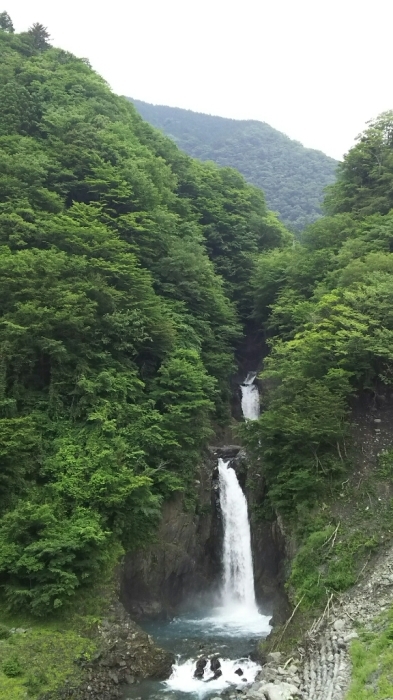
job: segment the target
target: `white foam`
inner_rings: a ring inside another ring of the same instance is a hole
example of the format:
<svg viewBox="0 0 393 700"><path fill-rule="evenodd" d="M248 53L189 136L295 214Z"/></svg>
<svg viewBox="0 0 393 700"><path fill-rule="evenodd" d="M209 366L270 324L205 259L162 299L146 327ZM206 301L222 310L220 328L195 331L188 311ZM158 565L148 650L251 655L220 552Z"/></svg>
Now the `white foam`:
<svg viewBox="0 0 393 700"><path fill-rule="evenodd" d="M194 678L194 674L196 667L196 660L188 659L187 661L174 664L171 677L164 683L166 690L170 690L193 694L201 698L213 692L220 692L231 686L245 686L254 682L256 676L261 667L260 665L248 659L231 660L229 659L220 659L222 675L218 679L213 679L214 673L210 668L210 662L208 662L205 668L203 679L198 679ZM234 672L240 668L244 675L240 676Z"/></svg>
<svg viewBox="0 0 393 700"><path fill-rule="evenodd" d="M256 607L251 608L240 604L238 605L233 604L220 607L213 610L211 616L204 618L203 622L205 627L209 630L209 634L213 634L217 636L233 636L238 637L263 636L267 636L271 630L270 620L272 616L267 616L260 613Z"/></svg>

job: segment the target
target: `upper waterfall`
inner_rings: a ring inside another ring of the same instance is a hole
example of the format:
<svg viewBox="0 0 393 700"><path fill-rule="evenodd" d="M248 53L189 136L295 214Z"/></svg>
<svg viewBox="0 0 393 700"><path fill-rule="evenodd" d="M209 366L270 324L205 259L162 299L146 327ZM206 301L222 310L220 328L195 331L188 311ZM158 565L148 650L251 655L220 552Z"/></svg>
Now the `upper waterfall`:
<svg viewBox="0 0 393 700"><path fill-rule="evenodd" d="M249 372L241 387L242 396L241 405L244 418L248 420L257 420L259 417L260 409L259 396L259 392L257 387L254 383L257 373L255 372Z"/></svg>

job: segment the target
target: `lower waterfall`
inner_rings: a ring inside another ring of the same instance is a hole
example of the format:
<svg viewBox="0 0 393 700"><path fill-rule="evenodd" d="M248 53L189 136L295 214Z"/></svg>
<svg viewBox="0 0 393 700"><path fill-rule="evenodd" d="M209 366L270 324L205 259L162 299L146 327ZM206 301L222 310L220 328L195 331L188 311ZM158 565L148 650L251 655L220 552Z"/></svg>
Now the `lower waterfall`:
<svg viewBox="0 0 393 700"><path fill-rule="evenodd" d="M219 459L218 468L219 472L220 504L222 514L224 535L223 544L223 587L222 591L224 608L240 608L252 615L258 613L255 597L253 569L251 546L251 538L246 498L240 486L234 469L229 467L229 463Z"/></svg>
<svg viewBox="0 0 393 700"><path fill-rule="evenodd" d="M269 617L259 613L255 597L250 528L246 498L239 484L235 471L228 462L219 459L218 465L219 475L220 503L223 525L223 550L222 554L223 570L221 593L221 604L212 610L209 616L193 621L194 625L201 630L202 634L223 638L224 643L227 637L240 639L260 638L266 636L270 630ZM242 687L253 682L260 666L246 657L231 659L219 653L219 675L213 669L210 654L201 657L207 661L202 671L198 676L197 658L185 660L180 659L173 667L173 673L166 683L168 689L196 695L200 697L219 692L233 686Z"/></svg>

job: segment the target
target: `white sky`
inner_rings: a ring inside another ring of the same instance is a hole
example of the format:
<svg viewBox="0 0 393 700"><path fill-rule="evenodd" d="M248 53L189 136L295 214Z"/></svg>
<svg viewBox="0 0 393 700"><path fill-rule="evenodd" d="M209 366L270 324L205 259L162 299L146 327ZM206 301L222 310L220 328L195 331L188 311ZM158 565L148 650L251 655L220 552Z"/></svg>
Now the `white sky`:
<svg viewBox="0 0 393 700"><path fill-rule="evenodd" d="M149 102L181 107L227 117L265 121L307 146L319 149L338 159L350 148L356 135L363 129L367 120L393 107L392 52L393 0L263 0L113 0L107 2L96 0L3 0L5 9L10 15L18 32L37 21L48 27L54 44L90 60L93 66L109 83L116 92Z"/></svg>

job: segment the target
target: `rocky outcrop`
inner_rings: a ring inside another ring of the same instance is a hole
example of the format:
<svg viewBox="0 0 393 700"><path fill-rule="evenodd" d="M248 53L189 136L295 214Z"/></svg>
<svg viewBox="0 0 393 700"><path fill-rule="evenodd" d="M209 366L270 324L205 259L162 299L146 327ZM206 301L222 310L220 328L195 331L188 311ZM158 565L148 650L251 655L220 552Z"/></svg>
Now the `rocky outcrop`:
<svg viewBox="0 0 393 700"><path fill-rule="evenodd" d="M163 680L169 677L174 663L174 655L156 646L151 637L147 634L132 620L120 603L115 603L109 608L107 616L102 620L97 630L98 638L98 651L91 659L83 657L76 660L82 671L82 680L77 683L69 682L63 689L40 696L40 700L114 700L124 696L124 689L127 684L134 684L145 678L151 678Z"/></svg>
<svg viewBox="0 0 393 700"><path fill-rule="evenodd" d="M215 459L221 458L225 461L238 459L239 453L243 452L243 456L245 455L244 451L240 445L230 445L218 446L211 446L208 448L210 453L215 457Z"/></svg>
<svg viewBox="0 0 393 700"><path fill-rule="evenodd" d="M205 669L207 665L208 661L208 659L204 657L201 658L196 661L196 666L194 674L194 678L198 679L202 679L204 675Z"/></svg>
<svg viewBox="0 0 393 700"><path fill-rule="evenodd" d="M127 609L133 617L172 615L179 606L189 597L197 598L214 585L219 580L221 567L221 525L218 515L212 481L212 474L216 461L212 455L200 469L195 484L196 499L197 505L195 509L187 509L183 496L180 492L164 505L162 518L155 543L141 551L128 553L125 558L121 580L121 599Z"/></svg>

